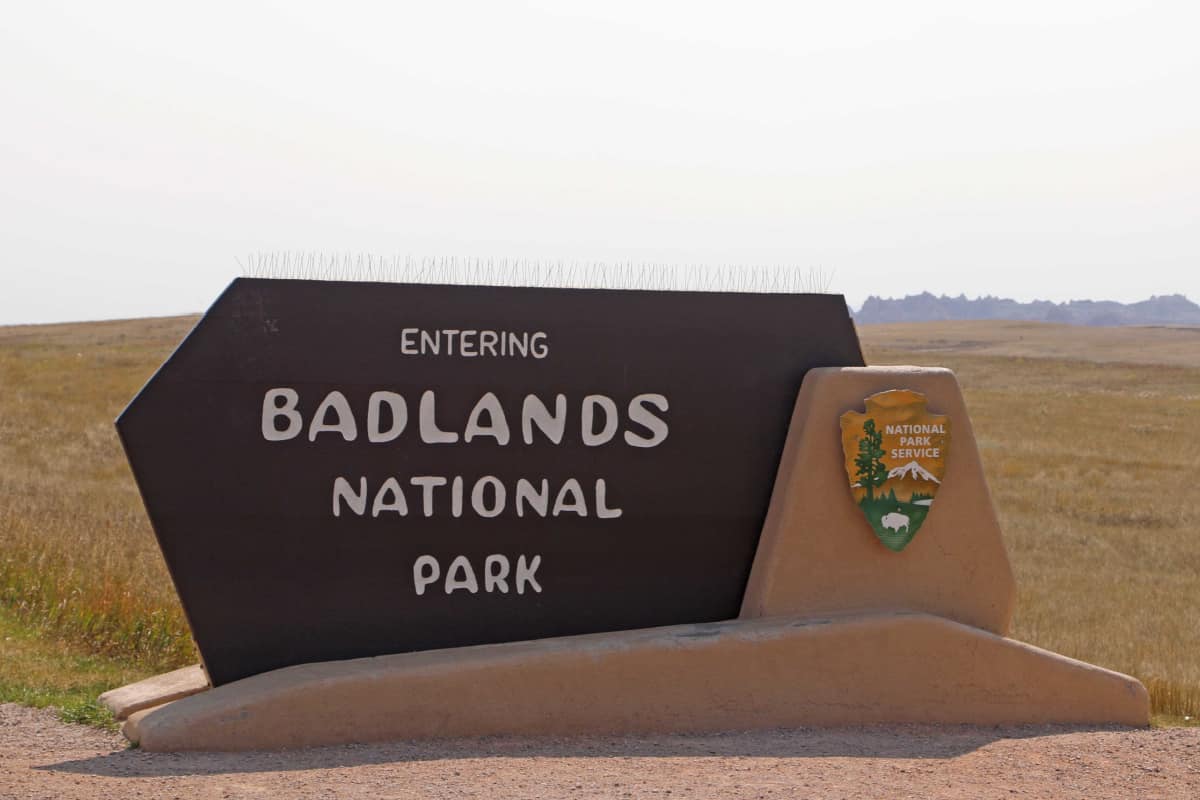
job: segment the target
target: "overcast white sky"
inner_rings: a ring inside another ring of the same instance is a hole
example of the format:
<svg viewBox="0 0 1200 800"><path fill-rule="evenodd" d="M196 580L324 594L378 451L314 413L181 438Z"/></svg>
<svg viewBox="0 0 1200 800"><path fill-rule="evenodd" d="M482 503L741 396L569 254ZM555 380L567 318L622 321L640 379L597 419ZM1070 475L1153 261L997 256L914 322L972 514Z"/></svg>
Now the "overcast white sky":
<svg viewBox="0 0 1200 800"><path fill-rule="evenodd" d="M856 308L869 293L895 296L922 290L1060 300L1077 298L1132 300L1178 291L1200 301L1200 4L1125 2L894 3L418 2L57 3L7 3L0 31L0 324L167 314L204 309L239 269L235 259L253 251L285 249L446 256L796 265L836 270L834 285Z"/></svg>

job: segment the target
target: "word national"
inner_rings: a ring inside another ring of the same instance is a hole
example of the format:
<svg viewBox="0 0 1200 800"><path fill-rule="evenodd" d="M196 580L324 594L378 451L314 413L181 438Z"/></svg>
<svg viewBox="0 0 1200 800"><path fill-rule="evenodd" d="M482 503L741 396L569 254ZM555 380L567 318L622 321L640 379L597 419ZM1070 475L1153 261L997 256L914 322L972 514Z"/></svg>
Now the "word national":
<svg viewBox="0 0 1200 800"><path fill-rule="evenodd" d="M937 423L932 423L928 424L889 424L885 425L885 432L887 435L900 434L945 434L945 428L943 424Z"/></svg>
<svg viewBox="0 0 1200 800"><path fill-rule="evenodd" d="M517 479L511 493L505 483L495 476L482 476L468 487L462 476L452 477L426 475L412 477L403 483L395 477L387 477L371 494L366 476L360 477L356 485L341 475L334 480L332 498L332 514L339 518L346 509L355 516L377 518L388 513L407 518L410 513L409 498L405 491L406 484L414 498L412 514L433 517L438 507L455 518L462 517L468 508L474 515L484 518L498 517L511 506L517 516L558 517L564 513L586 518L591 514L600 519L618 519L624 511L608 506L606 480L596 478L590 502L588 494L577 479L570 477L552 491L549 480L530 481L524 478Z"/></svg>

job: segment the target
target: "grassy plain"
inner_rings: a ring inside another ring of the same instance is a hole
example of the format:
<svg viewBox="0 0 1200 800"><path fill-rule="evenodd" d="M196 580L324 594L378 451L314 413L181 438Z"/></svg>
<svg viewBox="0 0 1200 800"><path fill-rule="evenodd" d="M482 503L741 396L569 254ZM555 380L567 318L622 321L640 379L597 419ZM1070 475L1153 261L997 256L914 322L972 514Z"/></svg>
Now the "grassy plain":
<svg viewBox="0 0 1200 800"><path fill-rule="evenodd" d="M1128 327L1093 327L1012 321L947 321L943 322L887 324L864 326L859 330L863 339L890 352L921 354L925 358L936 358L938 354L1046 359L1091 363L1119 363L1200 368L1200 327L1160 326Z"/></svg>
<svg viewBox="0 0 1200 800"><path fill-rule="evenodd" d="M1027 323L954 323L864 326L860 331L869 364L910 363L950 366L962 382L1017 578L1019 596L1013 636L1043 647L1135 675L1148 684L1159 719L1200 718L1200 374L1200 330L1152 328L1094 329ZM115 416L196 321L192 317L0 328L0 700L60 705L74 718L89 719L98 690L195 661L194 648L112 426Z"/></svg>
<svg viewBox="0 0 1200 800"><path fill-rule="evenodd" d="M864 326L859 331L868 363L940 365L954 369L963 388L1017 581L1018 598L1012 634L1015 638L1136 676L1150 689L1154 711L1165 718L1200 717L1200 414L1200 328L1139 328L1099 329L1031 323L955 322Z"/></svg>
<svg viewBox="0 0 1200 800"><path fill-rule="evenodd" d="M113 427L114 418L195 321L195 317L43 326L0 327L0 634L0 700L24 700L32 704L79 705L94 699L97 689L193 661L195 657L189 634Z"/></svg>

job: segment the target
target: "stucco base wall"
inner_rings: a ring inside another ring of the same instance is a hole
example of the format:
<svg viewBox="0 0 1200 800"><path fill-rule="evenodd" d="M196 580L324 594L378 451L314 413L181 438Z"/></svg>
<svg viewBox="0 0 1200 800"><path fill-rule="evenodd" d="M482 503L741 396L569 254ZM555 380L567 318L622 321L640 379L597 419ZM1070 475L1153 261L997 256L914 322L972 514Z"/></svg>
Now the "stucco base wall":
<svg viewBox="0 0 1200 800"><path fill-rule="evenodd" d="M794 726L828 726L894 722L971 723L1115 723L1144 727L1149 718L1148 694L1137 680L942 618L920 613L888 613L842 617L810 618L780 617L629 631L301 665L255 676L132 715L125 725L126 736L150 751L276 749L393 739L421 739L499 734L543 735L734 730Z"/></svg>

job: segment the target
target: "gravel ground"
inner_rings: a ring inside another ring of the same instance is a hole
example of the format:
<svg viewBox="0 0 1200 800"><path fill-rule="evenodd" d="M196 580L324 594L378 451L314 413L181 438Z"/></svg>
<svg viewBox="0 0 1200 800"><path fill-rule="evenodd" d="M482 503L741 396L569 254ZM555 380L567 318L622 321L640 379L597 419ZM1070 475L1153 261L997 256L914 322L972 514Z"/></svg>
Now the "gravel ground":
<svg viewBox="0 0 1200 800"><path fill-rule="evenodd" d="M1052 727L999 728L904 726L827 730L797 730L711 735L553 739L492 738L424 744L355 745L276 753L226 754L157 754L128 749L119 735L59 722L52 712L0 704L0 798L253 798L415 798L419 797L540 798L576 797L865 798L1162 798L1172 800L1200 799L1200 728L1155 730L1086 730Z"/></svg>

